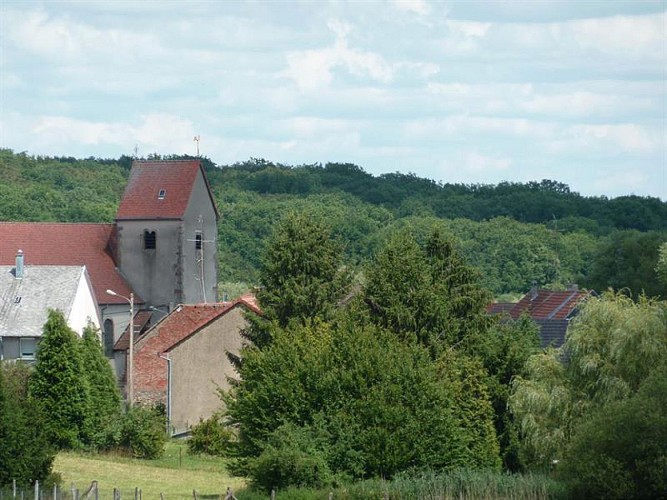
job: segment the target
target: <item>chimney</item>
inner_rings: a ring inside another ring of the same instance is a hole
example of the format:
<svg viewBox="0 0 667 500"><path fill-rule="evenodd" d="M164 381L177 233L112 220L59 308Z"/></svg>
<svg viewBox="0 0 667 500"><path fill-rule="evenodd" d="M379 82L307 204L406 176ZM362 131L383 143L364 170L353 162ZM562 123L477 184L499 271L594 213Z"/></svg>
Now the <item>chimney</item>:
<svg viewBox="0 0 667 500"><path fill-rule="evenodd" d="M24 274L24 256L22 250L18 249L16 257L15 272L15 278L18 279L22 279Z"/></svg>
<svg viewBox="0 0 667 500"><path fill-rule="evenodd" d="M567 287L567 291L575 292L579 290L578 284L574 283L570 283Z"/></svg>
<svg viewBox="0 0 667 500"><path fill-rule="evenodd" d="M530 291L530 299L531 301L534 300L538 297L538 288L537 281L533 281L532 284Z"/></svg>

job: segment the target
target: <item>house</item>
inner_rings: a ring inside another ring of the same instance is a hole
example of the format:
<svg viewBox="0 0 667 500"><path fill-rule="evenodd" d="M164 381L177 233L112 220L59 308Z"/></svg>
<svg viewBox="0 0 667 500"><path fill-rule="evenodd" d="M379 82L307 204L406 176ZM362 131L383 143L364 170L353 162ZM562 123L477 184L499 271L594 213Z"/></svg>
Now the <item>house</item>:
<svg viewBox="0 0 667 500"><path fill-rule="evenodd" d="M491 314L506 314L513 319L517 319L523 314L529 315L538 325L540 332L541 346L544 348L550 346L558 348L565 342L566 331L570 320L577 314L579 305L588 297L595 294L593 292L579 289L577 285L572 284L564 291L557 291L541 289L534 285L529 292L516 304L503 303L491 304L486 310Z"/></svg>
<svg viewBox="0 0 667 500"><path fill-rule="evenodd" d="M73 266L23 265L24 254L19 250L15 266L0 266L0 359L14 359L31 360L35 358L36 348L48 317L48 309L56 309L62 312L69 327L81 336L85 327L90 324L99 330L100 324L100 314L86 266Z"/></svg>
<svg viewBox="0 0 667 500"><path fill-rule="evenodd" d="M159 321L137 336L134 342L134 398L137 403L163 403L166 407L172 433L177 434L187 432L191 426L198 423L201 418L206 419L219 409L221 403L217 388L229 388L228 378L234 378L237 374L227 355L228 351L238 355L243 343L241 332L246 325L244 310L260 313L253 296L245 296L231 302L188 305L180 305ZM129 346L129 335L126 331L116 344L116 349L125 351Z"/></svg>
<svg viewBox="0 0 667 500"><path fill-rule="evenodd" d="M23 249L26 265L85 266L90 276L95 299L100 309L103 343L107 357L114 356L113 346L129 323L130 298L135 306L135 312L152 308L167 310L179 303L215 302L217 298L217 228L218 212L203 168L199 160L135 161L114 222L109 224L0 222L0 265L13 265L17 249ZM121 374L123 359L116 361L116 371Z"/></svg>

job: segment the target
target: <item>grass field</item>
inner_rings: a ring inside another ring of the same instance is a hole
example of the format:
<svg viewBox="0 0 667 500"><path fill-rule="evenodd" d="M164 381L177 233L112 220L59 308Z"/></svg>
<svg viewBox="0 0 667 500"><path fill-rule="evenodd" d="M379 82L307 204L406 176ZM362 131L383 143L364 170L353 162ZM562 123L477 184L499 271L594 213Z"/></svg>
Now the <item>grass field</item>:
<svg viewBox="0 0 667 500"><path fill-rule="evenodd" d="M200 495L218 495L224 493L229 486L235 491L245 485L244 479L232 477L225 471L225 460L213 457L199 457L187 455L187 445L172 441L168 443L163 457L157 460L142 460L114 455L97 455L68 452L62 452L57 455L54 466L54 471L62 475L64 489L69 489L72 482L81 493L88 487L93 480L97 480L101 499L112 498L113 488L121 489L123 498L134 498L134 487L141 489L143 498L147 500L160 498L162 492L166 500L186 498L192 499L193 488Z"/></svg>

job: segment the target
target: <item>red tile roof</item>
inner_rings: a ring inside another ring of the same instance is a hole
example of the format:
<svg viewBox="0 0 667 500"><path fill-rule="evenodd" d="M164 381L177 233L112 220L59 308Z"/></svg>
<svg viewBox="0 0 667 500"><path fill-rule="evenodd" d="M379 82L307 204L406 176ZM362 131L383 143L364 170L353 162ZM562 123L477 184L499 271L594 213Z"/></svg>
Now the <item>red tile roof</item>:
<svg viewBox="0 0 667 500"><path fill-rule="evenodd" d="M186 211L198 173L201 172L205 180L208 192L217 215L217 209L203 168L199 160L176 160L172 161L134 161L127 185L116 216L117 220L132 219L181 219ZM164 195L160 196L162 189Z"/></svg>
<svg viewBox="0 0 667 500"><path fill-rule="evenodd" d="M114 224L62 223L42 223L0 222L0 265L14 265L18 249L23 251L25 265L85 265L89 274L97 301L102 304L126 303L125 299L106 294L106 289L111 289L122 295L129 297L131 289L116 268L115 262L108 250L109 243L114 228ZM135 302L142 303L141 299L135 296Z"/></svg>
<svg viewBox="0 0 667 500"><path fill-rule="evenodd" d="M500 302L496 303L492 303L487 305L486 310L487 314L495 315L497 314L510 313L511 309L515 307L516 303L508 302Z"/></svg>
<svg viewBox="0 0 667 500"><path fill-rule="evenodd" d="M258 314L261 312L253 295L244 295L233 301L208 304L180 305L148 330L135 338L135 345L144 343L144 339L155 336L150 334L157 332L161 339L159 343L161 348L159 352L165 352L195 333L211 321L225 314L238 306L242 306ZM128 329L124 332L115 344L114 350L123 350L129 348ZM135 315L135 332L140 331L137 321L144 325L148 322L140 314L148 314L149 320L151 313L147 311L141 311ZM163 329L165 333L161 334Z"/></svg>
<svg viewBox="0 0 667 500"><path fill-rule="evenodd" d="M540 289L535 292L530 292L523 297L510 311L510 315L516 319L526 310L532 319L537 320L555 320L566 319L573 311L580 302L588 296L591 292L579 290L553 291Z"/></svg>

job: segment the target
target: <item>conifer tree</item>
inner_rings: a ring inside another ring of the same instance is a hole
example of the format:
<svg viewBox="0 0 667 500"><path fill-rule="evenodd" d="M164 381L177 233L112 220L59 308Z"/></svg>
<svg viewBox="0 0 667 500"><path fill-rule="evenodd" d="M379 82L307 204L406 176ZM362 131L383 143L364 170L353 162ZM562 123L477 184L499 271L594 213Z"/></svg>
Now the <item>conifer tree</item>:
<svg viewBox="0 0 667 500"><path fill-rule="evenodd" d="M61 311L50 310L36 354L35 370L30 379L30 394L37 402L47 417L46 428L51 441L57 448L72 448L80 445L85 435L90 407L89 387L84 371L79 341L75 333L68 326Z"/></svg>
<svg viewBox="0 0 667 500"><path fill-rule="evenodd" d="M302 324L316 317L324 319L330 317L336 302L346 294L350 285L350 276L342 266L342 245L333 239L328 228L308 215L293 213L289 213L276 228L267 244L260 273L262 287L258 294L258 299L263 313L261 318L251 318L251 328L248 329L247 336L257 347L261 348L270 342L272 327L285 328L292 320Z"/></svg>
<svg viewBox="0 0 667 500"><path fill-rule="evenodd" d="M29 398L27 389L30 367L21 363L0 363L0 486L11 484L13 479L20 485L27 485L37 480L43 481L50 473L54 457L54 452L47 438L44 426L44 417L39 407Z"/></svg>
<svg viewBox="0 0 667 500"><path fill-rule="evenodd" d="M81 349L84 372L87 379L90 391L90 417L88 421L86 441L94 448L103 448L113 445L119 438L113 434L120 428L119 423L121 416L121 398L111 366L103 353L98 334L92 325L88 325L84 330L81 342Z"/></svg>

